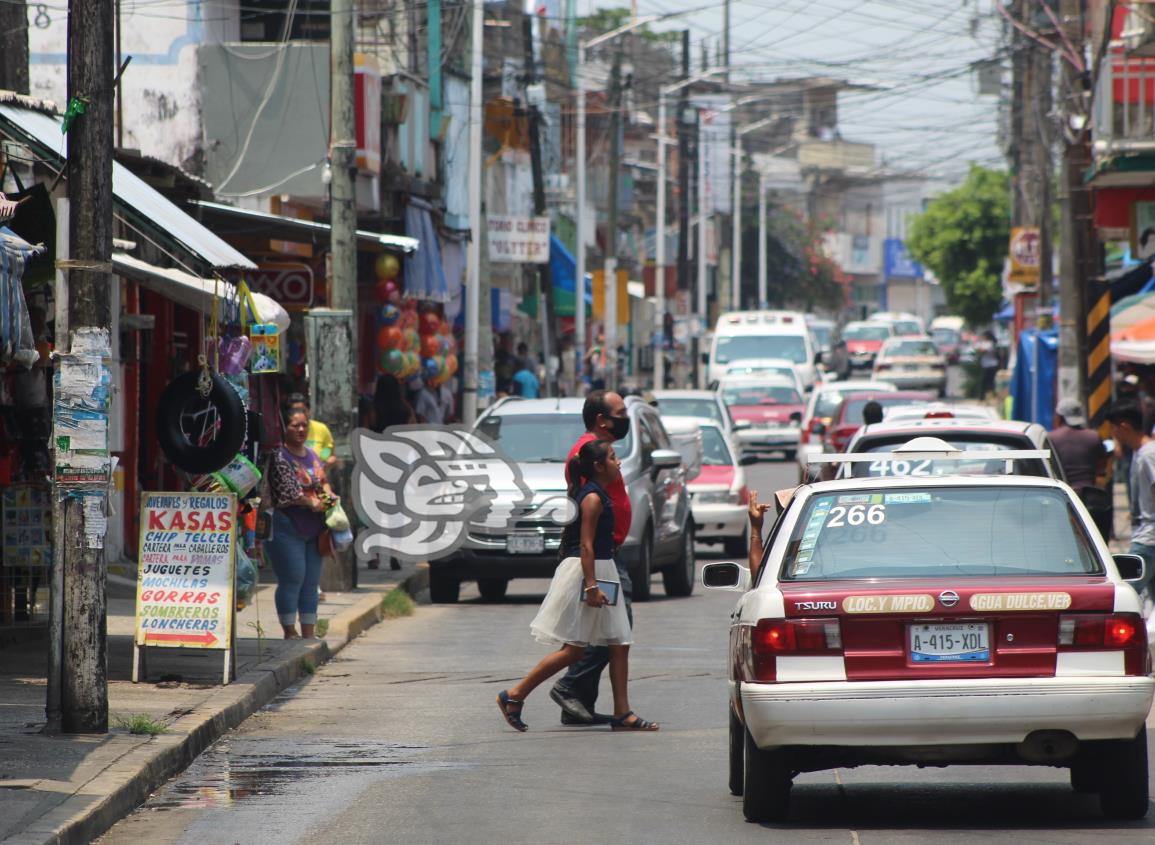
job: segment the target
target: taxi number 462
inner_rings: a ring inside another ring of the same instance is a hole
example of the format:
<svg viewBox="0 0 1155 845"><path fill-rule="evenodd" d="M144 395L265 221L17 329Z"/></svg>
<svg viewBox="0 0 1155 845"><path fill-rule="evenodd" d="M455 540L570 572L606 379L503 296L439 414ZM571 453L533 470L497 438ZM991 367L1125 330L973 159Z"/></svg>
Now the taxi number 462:
<svg viewBox="0 0 1155 845"><path fill-rule="evenodd" d="M928 459L914 461L882 459L869 463L869 471L872 476L884 477L890 475L904 477L909 476L922 477L931 476L932 461Z"/></svg>
<svg viewBox="0 0 1155 845"><path fill-rule="evenodd" d="M886 519L886 510L885 505L880 504L868 505L836 506L831 508L826 527L831 528L843 527L848 525L853 527L865 524L874 525L882 525Z"/></svg>

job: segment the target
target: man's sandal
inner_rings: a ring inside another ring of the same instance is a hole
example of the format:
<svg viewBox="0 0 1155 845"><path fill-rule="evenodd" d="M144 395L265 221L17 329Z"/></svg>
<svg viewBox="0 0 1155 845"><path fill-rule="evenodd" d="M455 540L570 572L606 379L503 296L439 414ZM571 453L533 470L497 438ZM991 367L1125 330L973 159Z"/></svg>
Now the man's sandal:
<svg viewBox="0 0 1155 845"><path fill-rule="evenodd" d="M610 720L611 730L616 731L648 731L646 732L658 731L660 727L658 723L652 722L644 719L638 716L631 710L619 717L615 717Z"/></svg>
<svg viewBox="0 0 1155 845"><path fill-rule="evenodd" d="M515 729L520 732L524 732L528 730L528 725L522 721L520 717L525 703L509 698L508 691L504 690L497 695L496 701L506 722Z"/></svg>

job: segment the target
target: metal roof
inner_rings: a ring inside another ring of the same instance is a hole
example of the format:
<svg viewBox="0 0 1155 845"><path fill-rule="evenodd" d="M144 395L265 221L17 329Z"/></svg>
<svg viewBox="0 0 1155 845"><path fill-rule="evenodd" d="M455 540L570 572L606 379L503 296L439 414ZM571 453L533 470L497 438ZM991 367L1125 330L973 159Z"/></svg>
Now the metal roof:
<svg viewBox="0 0 1155 845"><path fill-rule="evenodd" d="M251 210L214 202L195 200L190 203L210 214L247 221L276 228L289 235L307 235L328 240L330 233L330 224L299 219L270 213ZM359 240L377 244L388 249L408 254L416 252L420 244L418 239L406 236L357 230L356 235Z"/></svg>
<svg viewBox="0 0 1155 845"><path fill-rule="evenodd" d="M190 254L217 270L239 269L256 270L257 265L174 204L124 166L113 162L113 194L117 202L129 215L133 226L142 230L155 232L176 243ZM31 145L48 160L64 163L66 155L67 136L61 133L61 121L59 117L13 104L0 102L0 129Z"/></svg>

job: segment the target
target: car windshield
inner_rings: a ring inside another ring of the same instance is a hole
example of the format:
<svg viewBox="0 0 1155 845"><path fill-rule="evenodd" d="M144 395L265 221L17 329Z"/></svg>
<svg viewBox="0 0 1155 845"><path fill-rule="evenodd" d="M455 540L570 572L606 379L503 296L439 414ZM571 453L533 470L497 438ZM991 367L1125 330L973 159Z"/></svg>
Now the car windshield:
<svg viewBox="0 0 1155 845"><path fill-rule="evenodd" d="M968 461L937 462L929 459L914 460L880 458L877 462L853 464L853 475L857 477L930 476L957 475L1005 475L1007 461L997 459L979 459ZM941 437L951 446L963 452L991 452L1034 449L1033 444L1025 437L1009 437L999 441L979 435L974 437L956 436ZM913 437L926 434L926 430L912 430L906 434L879 439L872 437L863 438L853 449L858 453L888 453L905 444ZM1043 462L1038 459L1017 459L1012 462L1012 474L1042 477L1049 475Z"/></svg>
<svg viewBox="0 0 1155 845"><path fill-rule="evenodd" d="M661 416L704 418L713 420L720 423L724 422L721 411L716 400L704 398L658 398L658 405Z"/></svg>
<svg viewBox="0 0 1155 845"><path fill-rule="evenodd" d="M843 338L848 341L882 341L891 337L891 332L888 327L880 325L863 325L859 326L848 326L843 333Z"/></svg>
<svg viewBox="0 0 1155 845"><path fill-rule="evenodd" d="M750 385L740 386L724 387L722 391L723 400L727 406L733 406L801 404L802 400L795 388L787 386Z"/></svg>
<svg viewBox="0 0 1155 845"><path fill-rule="evenodd" d="M828 391L824 392L820 392L815 402L814 417L827 418L832 417L845 397L844 393L837 391Z"/></svg>
<svg viewBox="0 0 1155 845"><path fill-rule="evenodd" d="M922 334L922 330L918 322L912 321L897 321L893 323L894 332L899 335L915 335Z"/></svg>
<svg viewBox="0 0 1155 845"><path fill-rule="evenodd" d="M931 331L932 338L936 343L943 344L958 344L960 340L960 333L952 329L938 328Z"/></svg>
<svg viewBox="0 0 1155 845"><path fill-rule="evenodd" d="M847 398L842 420L846 424L860 425L864 422L863 415L863 409L868 402L875 401L884 409L892 407L913 405L922 403L927 400L910 397L875 397L868 396L860 398Z"/></svg>
<svg viewBox="0 0 1155 845"><path fill-rule="evenodd" d="M703 464L709 466L733 466L733 460L721 430L712 426L702 428Z"/></svg>
<svg viewBox="0 0 1155 845"><path fill-rule="evenodd" d="M491 414L478 422L477 430L497 443L501 450L515 463L563 463L574 444L586 431L580 414L549 413L545 414ZM625 458L630 452L632 441L632 433L613 444L619 458Z"/></svg>
<svg viewBox="0 0 1155 845"><path fill-rule="evenodd" d="M715 354L716 363L724 363L755 358L780 358L796 363L807 363L805 339L799 335L741 335L718 337Z"/></svg>
<svg viewBox="0 0 1155 845"><path fill-rule="evenodd" d="M852 494L815 495L806 504L788 544L781 571L783 580L822 581L873 578L941 578L1048 575L1052 576L1098 574L1103 570L1097 556L1068 497L1060 490L998 486L969 488L928 486L898 490L884 487L856 491Z"/></svg>
<svg viewBox="0 0 1155 845"><path fill-rule="evenodd" d="M939 356L939 350L932 341L926 341L910 340L893 342L886 347L885 352L886 356Z"/></svg>
<svg viewBox="0 0 1155 845"><path fill-rule="evenodd" d="M811 326L810 329L813 340L816 345L822 348L828 348L832 332L832 328L827 326Z"/></svg>

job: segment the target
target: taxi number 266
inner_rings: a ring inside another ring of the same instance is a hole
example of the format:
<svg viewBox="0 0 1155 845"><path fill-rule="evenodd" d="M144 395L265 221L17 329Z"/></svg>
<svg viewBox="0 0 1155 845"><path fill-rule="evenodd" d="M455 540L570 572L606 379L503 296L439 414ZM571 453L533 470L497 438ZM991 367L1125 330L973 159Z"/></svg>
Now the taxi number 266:
<svg viewBox="0 0 1155 845"><path fill-rule="evenodd" d="M880 504L868 505L835 506L831 508L830 515L826 524L826 528L835 528L847 526L859 526L864 524L875 525L882 525L886 519L886 512L885 505Z"/></svg>

